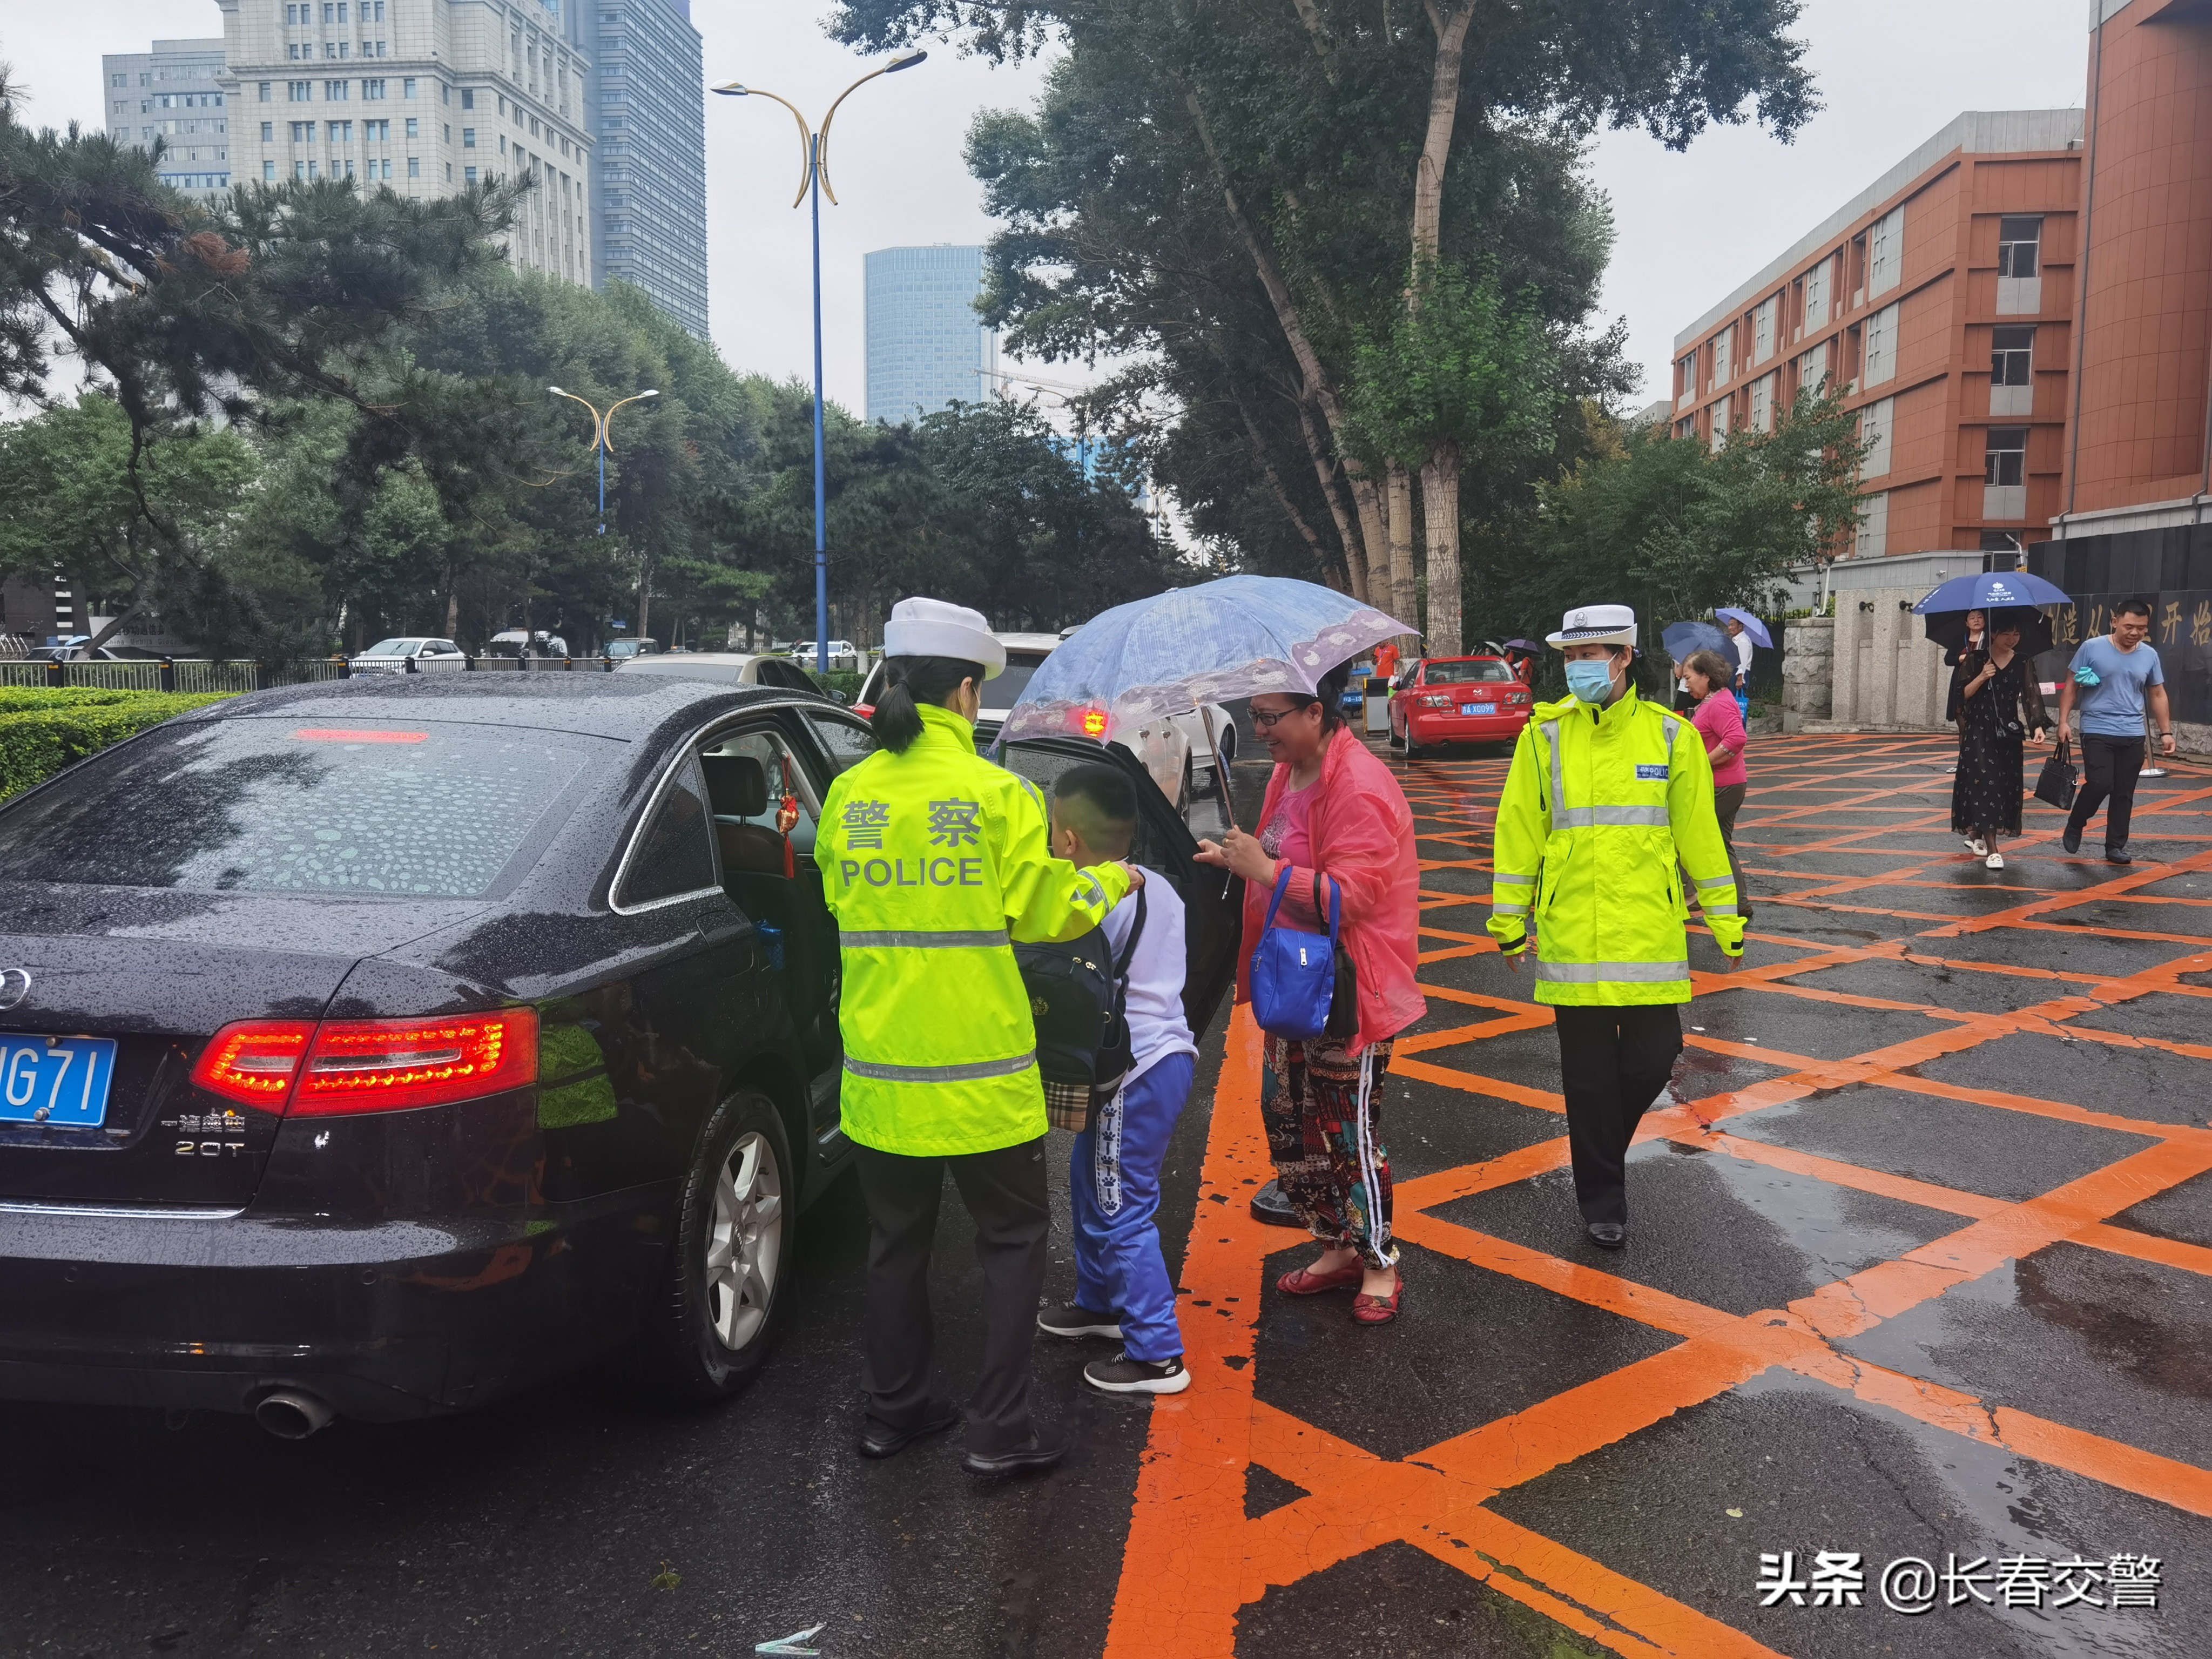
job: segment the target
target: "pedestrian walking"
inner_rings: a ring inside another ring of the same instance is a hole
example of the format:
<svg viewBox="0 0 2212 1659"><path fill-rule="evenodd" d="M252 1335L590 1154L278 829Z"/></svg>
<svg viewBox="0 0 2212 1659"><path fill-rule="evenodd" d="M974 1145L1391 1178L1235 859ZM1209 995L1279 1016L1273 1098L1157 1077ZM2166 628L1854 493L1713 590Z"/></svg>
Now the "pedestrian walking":
<svg viewBox="0 0 2212 1659"><path fill-rule="evenodd" d="M1124 1345L1118 1357L1086 1364L1085 1382L1109 1394L1175 1394L1189 1386L1172 1281L1165 1267L1156 1223L1162 1166L1173 1130L1189 1094L1197 1049L1185 1012L1186 925L1182 897L1165 881L1152 882L1116 905L1103 924L1104 942L1116 965L1127 960L1125 1001L1132 1063L1112 1098L1097 1105L1093 1123L1075 1138L1070 1168L1077 1277L1075 1301L1038 1316L1039 1328L1062 1338L1110 1337ZM1139 809L1135 786L1121 769L1101 763L1073 766L1056 781L1052 809L1053 851L1081 868L1104 866L1129 856Z"/></svg>
<svg viewBox="0 0 2212 1659"><path fill-rule="evenodd" d="M1747 723L1749 717L1748 690L1756 643L1741 620L1733 616L1722 618L1732 641L1736 660L1732 683L1741 719Z"/></svg>
<svg viewBox="0 0 2212 1659"><path fill-rule="evenodd" d="M1729 666L1716 652L1701 651L1692 653L1684 666L1684 683L1692 701L1692 718L1704 741L1714 781L1716 816L1736 882L1738 905L1747 929L1753 916L1748 888L1733 845L1733 826L1747 796L1748 775L1744 757L1748 741L1735 697L1729 694Z"/></svg>
<svg viewBox="0 0 2212 1659"><path fill-rule="evenodd" d="M1962 657L1967 651L1980 652L1985 650L1986 612L1981 610L1970 610L1966 613L1964 638L1959 645L1946 647L1943 659L1945 667L1955 669ZM1946 722L1954 724L1962 749L1964 744L1963 703L1959 687L1960 683L1954 675L1947 697ZM1955 775L1960 769L1956 760L1948 770Z"/></svg>
<svg viewBox="0 0 2212 1659"><path fill-rule="evenodd" d="M2006 867L1997 840L2021 834L2024 747L2027 732L2040 733L2051 726L2029 659L2019 651L2023 621L2016 612L1999 611L1990 617L1986 650L1964 652L1954 672L1952 688L1960 705L1961 744L1952 799L1952 828L1991 871Z"/></svg>
<svg viewBox="0 0 2212 1659"><path fill-rule="evenodd" d="M2109 634L2084 641L2075 653L2061 690L2057 732L2063 739L2068 733L2077 695L2081 703L2081 744L2083 780L2061 839L2067 854L2078 854L2086 828L2100 806L2106 806L2106 856L2108 862L2122 866L2133 862L2128 848L2134 793L2145 760L2145 707L2155 722L2164 755L2176 752L2170 705L2157 650L2147 643L2152 608L2147 600L2131 598L2114 608Z"/></svg>
<svg viewBox="0 0 2212 1659"><path fill-rule="evenodd" d="M1253 727L1276 762L1254 836L1232 827L1219 842L1201 841L1199 859L1243 877L1246 884L1237 1000L1250 1000L1250 963L1279 885L1282 923L1326 933L1331 908L1341 907L1340 941L1353 966L1357 1018L1352 1035L1297 1041L1267 1035L1261 1109L1279 1187L1299 1219L1324 1247L1316 1261L1277 1279L1279 1291L1306 1296L1358 1285L1352 1316L1361 1324L1389 1323L1401 1310L1404 1284L1392 1231L1391 1173L1382 1128L1382 1085L1396 1036L1426 1012L1416 981L1419 866L1412 814L1395 775L1343 722L1337 703L1345 677L1340 668L1323 676L1316 692L1261 693L1249 702Z"/></svg>
<svg viewBox="0 0 2212 1659"><path fill-rule="evenodd" d="M1536 706L1519 738L1496 817L1490 932L1515 972L1536 929L1535 1000L1554 1007L1577 1200L1589 1237L1604 1249L1621 1249L1626 1239L1626 1157L1641 1116L1668 1084L1682 1045L1678 1009L1692 994L1679 867L1695 885L1707 927L1729 958L1741 956L1744 927L1735 878L1716 814L1712 772L1700 732L1688 721L1639 696L1632 680L1637 619L1628 605L1596 604L1570 611L1548 641L1565 655L1570 699Z"/></svg>
<svg viewBox="0 0 2212 1659"><path fill-rule="evenodd" d="M884 631L888 684L870 720L881 749L840 775L827 793L816 854L842 944L842 1129L853 1142L870 1224L864 1380L869 1403L858 1449L884 1458L960 1421L960 1409L934 1390L927 1275L945 1176L949 1172L974 1222L987 1296L984 1364L968 1410L967 1467L989 1474L1050 1466L1067 1449L1066 1432L1033 1423L1027 1407L1030 1357L1047 1262L1046 1115L1031 1011L1010 943L1068 939L1097 926L1143 878L1121 862L1085 871L1050 853L1046 811L1036 787L977 756L972 731L982 684L1003 670L1006 652L978 611L919 597L899 601Z"/></svg>

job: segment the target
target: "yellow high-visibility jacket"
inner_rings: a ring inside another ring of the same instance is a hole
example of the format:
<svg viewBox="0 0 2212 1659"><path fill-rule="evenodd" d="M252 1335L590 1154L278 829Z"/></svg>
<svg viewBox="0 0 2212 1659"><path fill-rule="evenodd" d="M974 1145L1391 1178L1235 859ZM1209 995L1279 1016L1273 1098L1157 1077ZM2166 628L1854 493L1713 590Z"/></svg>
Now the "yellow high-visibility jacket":
<svg viewBox="0 0 2212 1659"><path fill-rule="evenodd" d="M1728 955L1741 955L1745 921L1715 810L1711 770L1701 736L1691 721L1638 698L1632 686L1602 710L1574 699L1536 706L1518 741L1496 819L1490 932L1507 955L1523 950L1532 921L1537 934L1536 1000L1551 1005L1637 1005L1688 1001L1692 995L1681 872L1695 883L1706 924Z"/></svg>
<svg viewBox="0 0 2212 1659"><path fill-rule="evenodd" d="M1086 870L1049 855L1048 813L1036 786L976 755L972 726L949 709L922 705L923 732L902 755L879 750L841 775L827 794L815 849L828 903L840 930L842 968L841 1116L845 1134L863 1146L916 1157L993 1151L1042 1137L1048 1128L1030 1006L1010 945L1071 939L1099 924L1129 888L1128 874L1116 865Z"/></svg>

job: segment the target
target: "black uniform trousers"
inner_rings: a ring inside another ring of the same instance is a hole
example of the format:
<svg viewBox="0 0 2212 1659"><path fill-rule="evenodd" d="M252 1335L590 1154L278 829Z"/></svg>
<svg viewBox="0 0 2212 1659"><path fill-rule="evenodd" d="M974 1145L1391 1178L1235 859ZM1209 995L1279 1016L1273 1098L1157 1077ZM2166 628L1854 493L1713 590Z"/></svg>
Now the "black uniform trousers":
<svg viewBox="0 0 2212 1659"><path fill-rule="evenodd" d="M872 1419L896 1431L921 1424L932 1399L933 1333L927 1278L947 1170L975 1224L976 1255L985 1279L986 1338L982 1371L966 1412L969 1449L991 1455L1026 1444L1031 1431L1028 1401L1032 1345L1046 1272L1049 1211L1043 1137L988 1152L943 1157L910 1157L856 1146L857 1170L872 1227L866 1291L864 1381Z"/></svg>
<svg viewBox="0 0 2212 1659"><path fill-rule="evenodd" d="M2109 801L2105 843L2109 849L2124 848L2130 837L2133 799L2146 755L2146 740L2141 737L2128 738L2085 732L2079 738L2083 778L2066 827L2072 835L2081 836L2097 811Z"/></svg>
<svg viewBox="0 0 2212 1659"><path fill-rule="evenodd" d="M1642 1115L1668 1082L1682 1043L1679 1005L1555 1006L1572 1168L1578 1205L1585 1223L1626 1222L1624 1161Z"/></svg>

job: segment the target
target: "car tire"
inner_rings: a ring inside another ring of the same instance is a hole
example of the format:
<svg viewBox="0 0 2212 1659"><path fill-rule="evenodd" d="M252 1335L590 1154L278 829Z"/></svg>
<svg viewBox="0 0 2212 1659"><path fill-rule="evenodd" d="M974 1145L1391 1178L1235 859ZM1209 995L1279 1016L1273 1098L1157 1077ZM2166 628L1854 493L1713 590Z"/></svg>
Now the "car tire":
<svg viewBox="0 0 2212 1659"><path fill-rule="evenodd" d="M781 1114L768 1096L748 1087L731 1095L709 1119L681 1190L674 1237L659 1294L639 1345L642 1378L651 1392L674 1404L708 1404L732 1396L751 1382L766 1360L787 1313L795 1257L797 1209L793 1165Z"/></svg>
<svg viewBox="0 0 2212 1659"><path fill-rule="evenodd" d="M1409 761L1419 754L1419 747L1414 738L1412 725L1408 720L1403 747L1406 757Z"/></svg>

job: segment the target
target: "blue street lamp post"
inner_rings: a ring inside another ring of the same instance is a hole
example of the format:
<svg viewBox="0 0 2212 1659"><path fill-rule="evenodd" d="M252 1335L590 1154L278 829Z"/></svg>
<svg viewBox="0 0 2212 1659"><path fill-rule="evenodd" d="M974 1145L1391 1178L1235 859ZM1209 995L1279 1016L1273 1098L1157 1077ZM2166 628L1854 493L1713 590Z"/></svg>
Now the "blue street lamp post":
<svg viewBox="0 0 2212 1659"><path fill-rule="evenodd" d="M598 480L598 535L606 534L605 509L605 459L611 451L611 424L612 414L628 404L657 398L661 394L658 389L649 389L610 404L604 411L585 398L556 386L548 386L548 391L554 395L582 404L593 416L594 425L592 443L597 459ZM646 588L646 574L641 566L640 586L641 599L649 605L649 593ZM641 635L643 632L644 612L641 606Z"/></svg>
<svg viewBox="0 0 2212 1659"><path fill-rule="evenodd" d="M814 375L813 426L816 649L817 672L826 675L829 666L829 626L827 597L826 497L820 223L821 197L826 193L832 205L839 204L827 174L827 142L837 108L857 88L881 76L912 67L926 60L927 52L918 50L902 54L848 86L831 104L818 131L811 131L797 106L778 94L734 82L713 88L720 95L767 97L787 108L798 124L802 143L802 176L793 207L811 198L813 356Z"/></svg>

